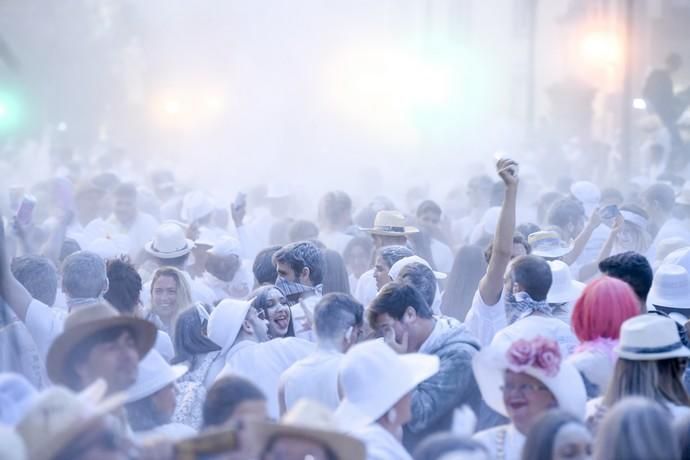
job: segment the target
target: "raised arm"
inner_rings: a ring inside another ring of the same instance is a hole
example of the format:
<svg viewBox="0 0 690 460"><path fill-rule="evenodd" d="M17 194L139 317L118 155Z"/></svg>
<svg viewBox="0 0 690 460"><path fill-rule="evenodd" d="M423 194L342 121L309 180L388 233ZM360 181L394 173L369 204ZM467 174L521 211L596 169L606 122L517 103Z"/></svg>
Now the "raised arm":
<svg viewBox="0 0 690 460"><path fill-rule="evenodd" d="M571 252L562 257L562 261L568 265L572 265L580 256L591 238L593 233L596 229L601 224L601 220L598 209L595 209L582 232L575 238Z"/></svg>
<svg viewBox="0 0 690 460"><path fill-rule="evenodd" d="M479 291L483 302L487 305L494 305L499 301L503 287L504 274L511 259L513 244L513 240L516 224L516 201L518 184L517 163L509 159L500 159L497 164L497 171L506 186L504 198L493 242L491 257L487 270L479 285Z"/></svg>
<svg viewBox="0 0 690 460"><path fill-rule="evenodd" d="M19 283L11 272L9 255L6 249L6 244L5 231L1 216L0 217L0 285L1 287L0 292L4 300L21 320L25 320L28 308L32 300L31 296L25 288Z"/></svg>

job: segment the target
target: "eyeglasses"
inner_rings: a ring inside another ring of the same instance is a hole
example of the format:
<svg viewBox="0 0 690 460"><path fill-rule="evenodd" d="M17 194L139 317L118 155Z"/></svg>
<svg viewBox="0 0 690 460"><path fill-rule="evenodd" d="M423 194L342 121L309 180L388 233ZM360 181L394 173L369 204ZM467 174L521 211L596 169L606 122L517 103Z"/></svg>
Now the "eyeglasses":
<svg viewBox="0 0 690 460"><path fill-rule="evenodd" d="M548 388L546 386L538 384L529 384L526 383L522 384L507 384L500 387L501 391L504 393L510 393L516 391L524 395L530 395L535 393L539 391L548 391Z"/></svg>

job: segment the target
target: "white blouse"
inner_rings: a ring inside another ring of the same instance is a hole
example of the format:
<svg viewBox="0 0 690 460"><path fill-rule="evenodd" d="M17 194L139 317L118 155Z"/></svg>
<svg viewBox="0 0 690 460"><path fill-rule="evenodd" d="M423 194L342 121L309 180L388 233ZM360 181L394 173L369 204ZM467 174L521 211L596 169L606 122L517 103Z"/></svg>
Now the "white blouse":
<svg viewBox="0 0 690 460"><path fill-rule="evenodd" d="M527 438L517 430L514 425L510 424L492 428L475 434L473 438L483 444L489 450L491 459L498 460L520 460L522 456L522 451Z"/></svg>

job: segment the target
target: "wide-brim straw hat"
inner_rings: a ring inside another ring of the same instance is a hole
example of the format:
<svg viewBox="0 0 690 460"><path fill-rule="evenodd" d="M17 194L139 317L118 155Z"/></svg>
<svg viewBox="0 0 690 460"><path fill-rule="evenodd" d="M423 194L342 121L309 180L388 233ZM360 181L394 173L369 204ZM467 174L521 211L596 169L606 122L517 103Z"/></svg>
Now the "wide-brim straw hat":
<svg viewBox="0 0 690 460"><path fill-rule="evenodd" d="M644 314L626 320L621 327L619 343L615 350L620 358L636 361L652 361L675 358L690 358L690 350L681 342L676 323L672 318L655 314Z"/></svg>
<svg viewBox="0 0 690 460"><path fill-rule="evenodd" d="M555 259L564 256L572 251L573 247L564 242L556 232L552 231L541 231L530 234L528 237L528 242L532 248L531 255L549 259Z"/></svg>
<svg viewBox="0 0 690 460"><path fill-rule="evenodd" d="M28 460L51 460L78 437L82 433L92 427L95 423L106 415L122 406L126 399L126 394L120 393L106 397L107 386L104 380L100 379L79 394L77 394L63 387L55 386L44 390L37 398L35 403L16 427L17 431L23 439L28 453Z"/></svg>
<svg viewBox="0 0 690 460"><path fill-rule="evenodd" d="M362 228L361 230L369 233L373 235L390 236L403 236L418 233L419 229L413 226L406 225L405 216L398 211L383 210L377 213L375 219L374 224L372 228Z"/></svg>
<svg viewBox="0 0 690 460"><path fill-rule="evenodd" d="M251 307L251 301L231 299L224 299L215 308L210 315L207 327L207 334L208 338L222 348L222 353L225 354L231 348L237 337Z"/></svg>
<svg viewBox="0 0 690 460"><path fill-rule="evenodd" d="M561 360L557 373L552 375L537 366L525 366L518 369L511 368L508 357L508 347L492 345L484 348L474 357L472 365L475 376L483 398L489 407L503 416L508 417L508 412L504 403L502 387L504 386L506 371L522 372L535 378L548 388L558 403L559 408L583 420L585 416L586 403L587 399L586 390L581 375L571 363ZM554 342L553 346L558 350L558 344ZM540 337L536 339L547 340Z"/></svg>
<svg viewBox="0 0 690 460"><path fill-rule="evenodd" d="M365 445L359 440L342 432L331 411L315 402L307 400L300 400L295 405L278 423L268 422L258 422L250 423L249 427L250 439L259 452L262 452L270 441L278 437L293 437L306 439L320 443L328 447L338 459L357 460L364 460L366 455Z"/></svg>
<svg viewBox="0 0 690 460"><path fill-rule="evenodd" d="M66 366L67 360L72 352L83 340L109 329L116 327L125 327L131 330L141 360L151 349L156 341L157 331L155 325L148 321L136 317L120 315L118 311L112 307L103 303L80 307L67 316L63 332L55 339L48 352L46 360L47 374L54 383L69 384L72 377L68 373Z"/></svg>

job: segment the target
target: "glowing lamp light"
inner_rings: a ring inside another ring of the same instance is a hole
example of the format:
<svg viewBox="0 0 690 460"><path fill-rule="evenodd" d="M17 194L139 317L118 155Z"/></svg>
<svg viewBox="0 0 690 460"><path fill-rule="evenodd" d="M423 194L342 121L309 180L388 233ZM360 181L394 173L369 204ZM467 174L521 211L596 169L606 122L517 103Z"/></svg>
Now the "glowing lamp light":
<svg viewBox="0 0 690 460"><path fill-rule="evenodd" d="M181 111L181 105L178 99L170 98L164 102L163 108L164 112L170 115L178 115Z"/></svg>
<svg viewBox="0 0 690 460"><path fill-rule="evenodd" d="M647 108L647 104L645 100L641 98L635 98L633 101L632 105L634 109L639 110L646 110Z"/></svg>
<svg viewBox="0 0 690 460"><path fill-rule="evenodd" d="M590 32L583 37L579 47L580 56L586 61L593 64L614 64L622 61L623 49L622 44L618 36L611 32Z"/></svg>

